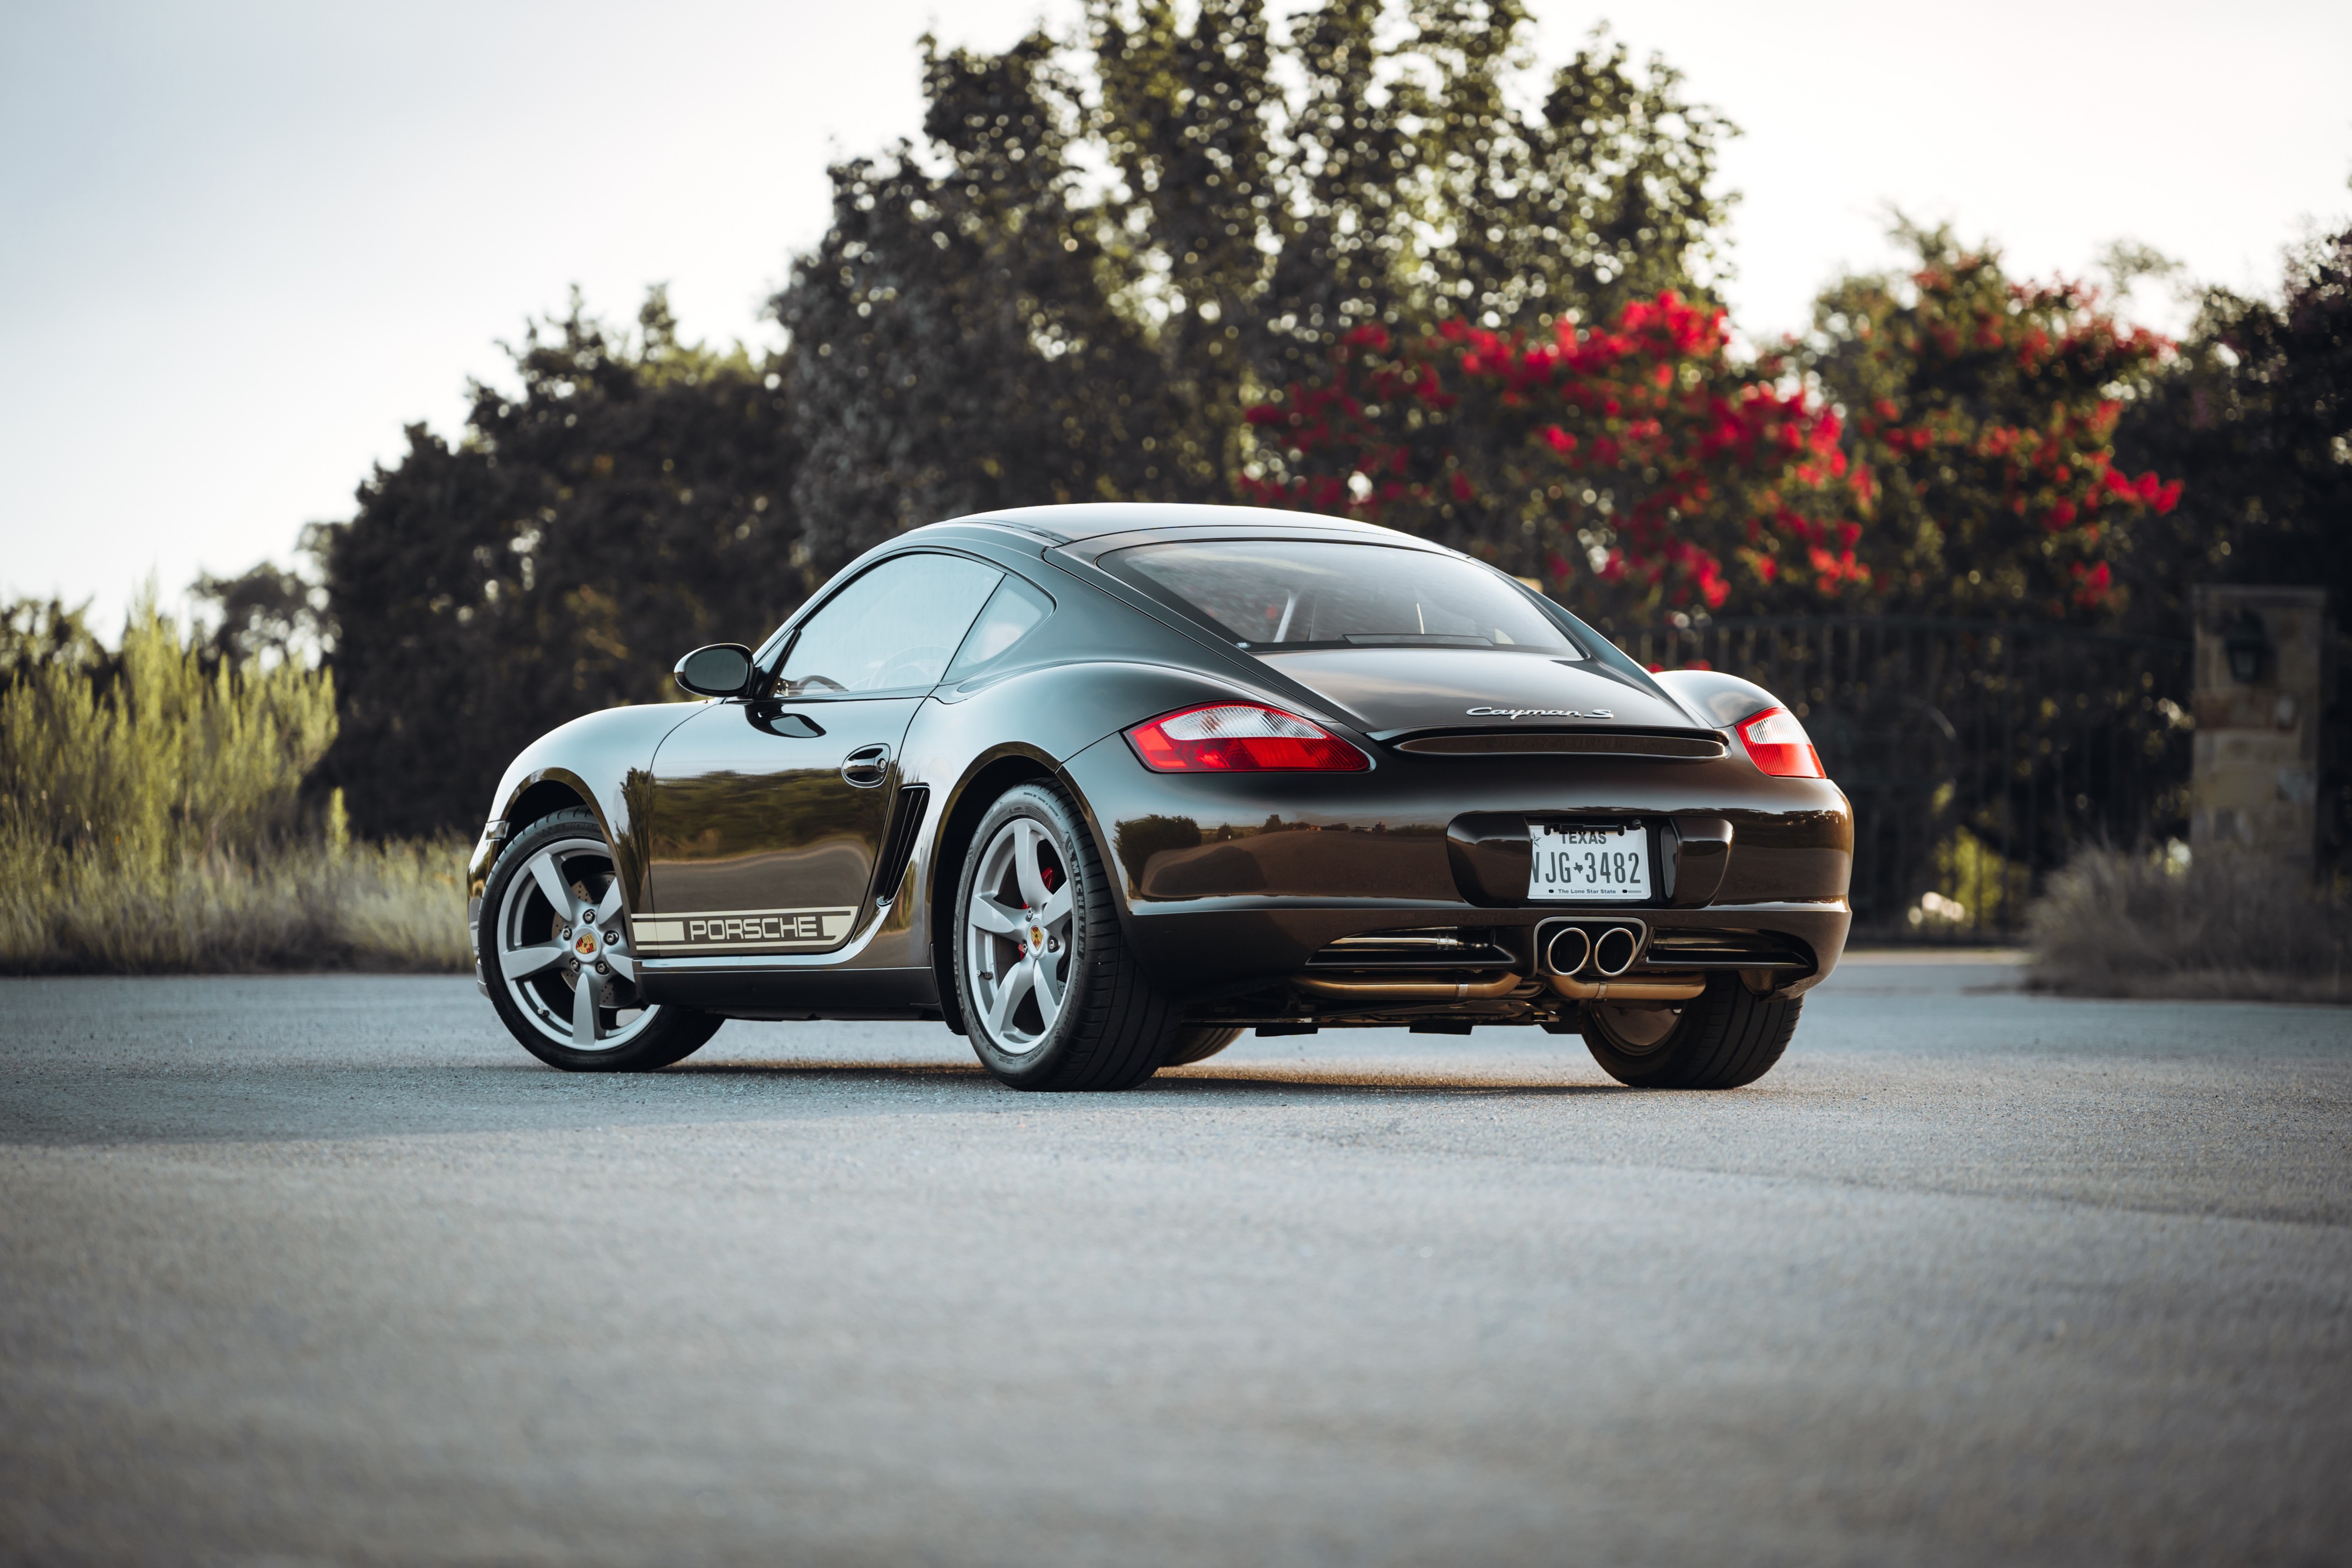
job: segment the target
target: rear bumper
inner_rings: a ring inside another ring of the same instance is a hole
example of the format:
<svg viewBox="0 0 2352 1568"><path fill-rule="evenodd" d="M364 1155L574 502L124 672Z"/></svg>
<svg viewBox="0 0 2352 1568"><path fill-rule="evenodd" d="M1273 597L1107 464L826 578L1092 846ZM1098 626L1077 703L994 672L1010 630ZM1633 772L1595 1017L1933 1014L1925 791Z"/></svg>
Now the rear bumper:
<svg viewBox="0 0 2352 1568"><path fill-rule="evenodd" d="M1828 976L1842 954L1851 923L1852 814L1843 795L1826 781L1768 779L1740 757L1696 763L1596 758L1423 758L1384 752L1367 774L1153 774L1115 737L1067 763L1110 871L1129 937L1156 985L1181 1002L1198 1003L1282 988L1338 938L1384 930L1442 927L1488 929L1499 944L1531 952L1534 926L1557 916L1633 916L1655 932L1717 932L1772 936L1809 955L1810 971L1774 977L1775 990L1796 995ZM1654 897L1643 903L1570 904L1527 900L1528 820L1640 822L1650 826ZM1728 826L1728 852L1711 837Z"/></svg>

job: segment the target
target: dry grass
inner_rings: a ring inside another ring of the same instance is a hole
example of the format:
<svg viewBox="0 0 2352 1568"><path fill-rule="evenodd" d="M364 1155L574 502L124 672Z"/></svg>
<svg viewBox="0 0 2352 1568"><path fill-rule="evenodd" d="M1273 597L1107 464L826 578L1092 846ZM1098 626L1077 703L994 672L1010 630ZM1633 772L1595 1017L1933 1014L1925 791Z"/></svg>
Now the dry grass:
<svg viewBox="0 0 2352 1568"><path fill-rule="evenodd" d="M452 841L334 848L309 843L249 859L215 857L159 868L130 865L89 855L3 855L12 874L0 883L0 973L207 973L338 969L458 973L469 968L465 919L465 845Z"/></svg>
<svg viewBox="0 0 2352 1568"><path fill-rule="evenodd" d="M2080 855L2053 880L2029 916L2029 988L2081 996L2352 1002L2352 910L2341 895L2313 890L2307 873L2265 857L2208 852L2182 868L2157 857L2095 850Z"/></svg>

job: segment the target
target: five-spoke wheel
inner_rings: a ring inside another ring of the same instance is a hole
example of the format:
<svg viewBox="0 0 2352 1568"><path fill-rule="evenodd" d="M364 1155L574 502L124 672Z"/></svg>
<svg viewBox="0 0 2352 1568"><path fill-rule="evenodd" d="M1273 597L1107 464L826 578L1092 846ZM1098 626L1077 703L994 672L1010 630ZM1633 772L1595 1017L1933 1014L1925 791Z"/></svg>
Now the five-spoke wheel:
<svg viewBox="0 0 2352 1568"><path fill-rule="evenodd" d="M1150 982L1123 939L1107 876L1087 826L1061 789L1043 781L1014 786L992 805L976 827L958 885L954 949L958 1003L977 1055L996 1078L1016 1088L1045 1090L1122 1089L1146 1079L1166 1060L1181 1025L1176 1012Z"/></svg>
<svg viewBox="0 0 2352 1568"><path fill-rule="evenodd" d="M707 1040L721 1020L678 1008L650 1003L641 996L619 880L610 850L590 812L579 809L557 813L525 829L506 849L488 881L478 939L484 976L499 1014L520 1042L551 1065L579 1070L640 1070L675 1062Z"/></svg>
<svg viewBox="0 0 2352 1568"><path fill-rule="evenodd" d="M601 837L565 836L537 849L506 886L497 915L497 966L509 994L550 1039L578 1051L620 1049L655 1016L635 994L635 974L621 905L622 887Z"/></svg>
<svg viewBox="0 0 2352 1568"><path fill-rule="evenodd" d="M1000 1051L1013 1057L1031 1053L1050 1035L1066 998L1072 953L1071 925L1074 906L1067 868L1043 824L1030 817L1014 817L997 830L982 852L974 886L964 906L966 960L981 1024Z"/></svg>

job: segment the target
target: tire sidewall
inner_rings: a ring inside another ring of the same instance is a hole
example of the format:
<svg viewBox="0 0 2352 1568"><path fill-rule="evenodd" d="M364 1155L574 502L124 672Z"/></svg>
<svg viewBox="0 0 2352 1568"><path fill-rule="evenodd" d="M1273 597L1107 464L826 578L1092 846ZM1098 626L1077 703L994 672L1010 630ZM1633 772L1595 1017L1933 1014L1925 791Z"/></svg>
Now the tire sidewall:
<svg viewBox="0 0 2352 1568"><path fill-rule="evenodd" d="M1779 1060L1781 1046L1776 1043L1751 1071L1726 1074L1720 1062L1727 1037L1739 1029L1778 1030L1784 1044L1802 999L1770 1000L1749 994L1738 975L1721 974L1710 977L1706 991L1683 1007L1672 1030L1658 1044L1638 1051L1621 1049L1594 1009L1587 1009L1582 1030L1590 1053L1610 1076L1631 1087L1673 1089L1739 1087L1754 1081Z"/></svg>
<svg viewBox="0 0 2352 1568"><path fill-rule="evenodd" d="M1095 858L1081 852L1084 826L1058 792L1038 783L1016 785L990 806L970 841L958 879L951 926L954 982L972 1047L985 1067L1001 1081L1016 1087L1055 1081L1067 1056L1082 1047L1078 1039L1091 987L1088 967L1094 956L1088 938L1089 917L1104 891L1094 884L1090 872ZM1004 827L1020 817L1033 821L1048 831L1064 869L1072 897L1069 956L1064 1003L1046 1040L1032 1050L1016 1055L1001 1051L989 1037L974 991L970 967L968 912L985 852Z"/></svg>
<svg viewBox="0 0 2352 1568"><path fill-rule="evenodd" d="M508 842L487 878L475 936L486 989L501 1021L526 1050L546 1064L572 1071L634 1071L667 1066L690 1053L714 1033L720 1020L668 1004L654 1004L656 1017L625 1046L604 1051L579 1051L546 1037L521 1011L509 992L503 977L494 976L500 950L499 915L509 888L538 851L554 841L586 836L604 841L608 857L612 854L610 841L591 812L574 807L535 821Z"/></svg>
<svg viewBox="0 0 2352 1568"><path fill-rule="evenodd" d="M1602 1068L1621 1083L1634 1087L1665 1087L1677 1082L1703 1025L1703 1018L1716 998L1705 994L1684 1006L1669 1034L1655 1045L1635 1051L1620 1047L1595 1009L1587 1008L1582 1032L1589 1050Z"/></svg>

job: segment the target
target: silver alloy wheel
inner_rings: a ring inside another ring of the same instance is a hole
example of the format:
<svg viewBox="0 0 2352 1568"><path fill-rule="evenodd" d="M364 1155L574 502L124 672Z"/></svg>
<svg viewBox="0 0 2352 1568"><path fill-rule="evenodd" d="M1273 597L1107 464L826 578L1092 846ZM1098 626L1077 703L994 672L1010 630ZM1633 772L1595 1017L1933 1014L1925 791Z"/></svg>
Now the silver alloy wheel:
<svg viewBox="0 0 2352 1568"><path fill-rule="evenodd" d="M635 963L631 954L620 886L607 845L594 837L559 840L539 850L507 884L496 923L499 977L523 1015L551 1040L575 1051L616 1050L635 1039L658 1014L635 997Z"/></svg>
<svg viewBox="0 0 2352 1568"><path fill-rule="evenodd" d="M1033 1052L1050 1036L1066 999L1072 958L1073 902L1067 872L1056 845L1036 820L1018 816L1000 829L982 855L963 916L966 966L980 1016L968 1021L983 1031L992 1045L1008 1056Z"/></svg>

